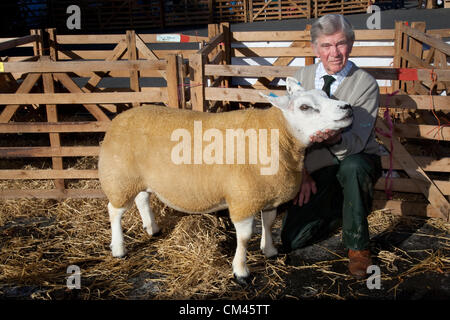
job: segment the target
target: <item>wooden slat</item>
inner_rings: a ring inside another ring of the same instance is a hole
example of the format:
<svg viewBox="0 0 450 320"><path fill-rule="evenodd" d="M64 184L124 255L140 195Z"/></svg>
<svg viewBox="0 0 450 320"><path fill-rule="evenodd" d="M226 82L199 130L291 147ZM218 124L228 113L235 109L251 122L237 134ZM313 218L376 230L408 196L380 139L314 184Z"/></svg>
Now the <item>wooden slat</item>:
<svg viewBox="0 0 450 320"><path fill-rule="evenodd" d="M421 181L410 181L413 179L401 178L395 178L391 179L392 183L392 191L400 192L415 193L421 193L420 188L416 185L419 183L424 183ZM439 189L441 190L444 195L450 195L450 181L444 181L434 180L434 182ZM386 178L380 178L375 185L375 190L384 190L385 182Z"/></svg>
<svg viewBox="0 0 450 320"><path fill-rule="evenodd" d="M223 100L241 102L250 102L254 103L263 102L267 102L264 98L260 96L258 92L262 92L266 94L273 93L279 95L284 95L286 94L285 90L260 90L236 88L215 88L207 87L205 90L205 99L214 101L219 100ZM410 95L398 95L391 97L386 94L381 94L380 106L385 107L387 106L395 108L414 109L429 110L430 106L430 98L426 96ZM433 96L435 108L437 110L450 110L450 96ZM433 129L433 127L422 127L422 132L427 136L432 137L434 133L426 135L426 132ZM444 135L448 137L448 127L443 127ZM224 75L228 75L229 73L224 72ZM387 105L387 101L389 101L389 105ZM207 75L211 75L209 72ZM253 70L252 73L254 75Z"/></svg>
<svg viewBox="0 0 450 320"><path fill-rule="evenodd" d="M212 65L208 64L204 67L206 76L222 76L245 77L282 77L293 76L297 70L298 72L299 67L285 66L252 66L230 65Z"/></svg>
<svg viewBox="0 0 450 320"><path fill-rule="evenodd" d="M246 42L253 41L311 41L310 32L308 31L266 31L250 32L246 31L238 32L232 32L233 42L238 41ZM394 40L394 29L384 29L382 30L355 30L355 41L374 40Z"/></svg>
<svg viewBox="0 0 450 320"><path fill-rule="evenodd" d="M400 94L392 96L388 94L380 94L380 106L385 107L412 109L430 110L433 104L435 110L450 110L450 96L434 96L412 95L402 95Z"/></svg>
<svg viewBox="0 0 450 320"><path fill-rule="evenodd" d="M205 67L205 76L223 76L246 77L282 77L293 76L300 67L290 66L270 66L248 65L219 65L207 64ZM382 80L394 80L399 78L399 70L395 68L369 67L363 67L362 69L366 71L377 79ZM417 71L418 80L425 81L430 79L430 69L412 69ZM449 81L446 79L450 78L450 70L434 70L435 73L439 80L437 81Z"/></svg>
<svg viewBox="0 0 450 320"><path fill-rule="evenodd" d="M217 35L212 39L210 40L208 44L199 51L198 54L207 55L211 53L220 43L224 41L224 35L225 34L221 33Z"/></svg>
<svg viewBox="0 0 450 320"><path fill-rule="evenodd" d="M450 141L450 127L443 126L439 128L438 126L430 125L425 125L403 124L395 124L394 128L396 135L406 138L413 138L430 139L446 141Z"/></svg>
<svg viewBox="0 0 450 320"><path fill-rule="evenodd" d="M234 57L294 57L315 56L312 48L308 46L302 47L255 47L233 48ZM350 57L394 57L394 48L387 46L370 46L366 47L358 46L354 46L350 55Z"/></svg>
<svg viewBox="0 0 450 320"><path fill-rule="evenodd" d="M122 40L125 40L125 34L114 34L110 35L104 34L91 34L89 35L57 35L57 42L60 44L81 44L79 43L88 44L103 44L116 43ZM157 41L157 34L139 34L139 37L147 43L162 43ZM188 36L187 42L197 42L208 41L208 37L202 36ZM165 44L168 41L164 41Z"/></svg>
<svg viewBox="0 0 450 320"><path fill-rule="evenodd" d="M4 190L0 191L0 199L4 200L7 199L28 198L47 199L77 198L106 198L102 190L96 189L66 189L63 191L55 189L47 190L28 190L22 189L20 190Z"/></svg>
<svg viewBox="0 0 450 320"><path fill-rule="evenodd" d="M403 24L401 26L401 31L412 37L441 51L447 55L450 56L450 45L446 43L439 39L421 32Z"/></svg>
<svg viewBox="0 0 450 320"><path fill-rule="evenodd" d="M0 103L11 104L44 104L48 103L53 104L85 104L108 103L114 103L147 102L163 102L167 100L167 90L164 88L149 88L145 91L136 93L137 92L113 92L91 93L67 93L45 94L38 93L34 94L0 94ZM102 119L98 121L107 121Z"/></svg>
<svg viewBox="0 0 450 320"><path fill-rule="evenodd" d="M48 170L0 170L0 179L4 180L11 179L19 180L36 179L98 179L98 170L77 170L73 169L59 170Z"/></svg>
<svg viewBox="0 0 450 320"><path fill-rule="evenodd" d="M409 176L414 181L424 181L416 184L427 198L433 207L439 210L443 219L448 220L449 216L449 205L448 201L439 189L423 170L415 161L413 158L399 141L397 137L393 135L392 139L387 138L382 135L378 135L385 145L389 145L392 141L395 150L394 157L402 166ZM383 119L378 119L377 125L383 132L389 132L388 126L386 124Z"/></svg>
<svg viewBox="0 0 450 320"><path fill-rule="evenodd" d="M20 94L24 94L28 92L32 89L34 85L41 76L41 74L28 74L14 95ZM0 115L0 123L4 123L9 121L12 117L19 107L20 105L16 104L14 105L7 103L8 104L4 109ZM0 104L4 101L0 99ZM31 104L34 103L33 101Z"/></svg>
<svg viewBox="0 0 450 320"><path fill-rule="evenodd" d="M260 90L248 89L226 88L216 88L206 87L204 90L205 100L218 101L222 100L229 101L242 102L261 103L268 102L266 99L259 95L259 92L262 92L266 94L273 93L277 95L285 95L287 91L283 90Z"/></svg>
<svg viewBox="0 0 450 320"><path fill-rule="evenodd" d="M163 70L167 67L167 62L163 60L154 61L142 60L137 60L133 61L48 61L26 62L7 62L3 63L4 68L4 72L17 73L53 72L91 71L107 71L128 70L137 71L147 69Z"/></svg>
<svg viewBox="0 0 450 320"><path fill-rule="evenodd" d="M58 51L58 59L63 61L68 60L103 60L107 57L110 52L109 50L68 50L62 49ZM182 54L187 57L198 52L198 50L170 49L160 49L156 50L151 50L158 58L163 60L166 59L167 55L174 54ZM144 56L140 58L148 59ZM11 61L14 61L13 56Z"/></svg>
<svg viewBox="0 0 450 320"><path fill-rule="evenodd" d="M97 156L99 152L99 147L74 146L72 147L0 147L0 158L10 158L33 157L50 157L54 156L65 157L92 156Z"/></svg>
<svg viewBox="0 0 450 320"><path fill-rule="evenodd" d="M374 200L373 203L372 210L390 209L392 213L396 215L413 216L417 216L438 218L442 217L439 211L431 206L421 202L412 202L396 200Z"/></svg>
<svg viewBox="0 0 450 320"><path fill-rule="evenodd" d="M39 36L37 35L29 35L24 37L16 38L12 39L1 42L0 43L0 51L9 49L17 47L26 44L39 40Z"/></svg>
<svg viewBox="0 0 450 320"><path fill-rule="evenodd" d="M82 90L67 74L63 73L54 73L54 77L64 85L71 93L77 95L81 94L82 95L86 94ZM75 99L73 103L80 103L99 121L109 121L109 118L97 105L80 102L77 102L80 100Z"/></svg>
<svg viewBox="0 0 450 320"><path fill-rule="evenodd" d="M105 57L105 61L117 61L124 53L126 49L126 42L123 40L121 40L112 51L109 56ZM82 91L87 92L93 92L95 87L96 87L101 80L103 78L96 74L92 74L90 78L86 84L82 89ZM105 76L107 75L106 73Z"/></svg>
<svg viewBox="0 0 450 320"><path fill-rule="evenodd" d="M0 123L0 133L59 133L82 132L106 132L110 125L110 121L96 121L94 122L18 122Z"/></svg>
<svg viewBox="0 0 450 320"><path fill-rule="evenodd" d="M441 159L437 160L430 157L422 156L414 156L414 160L421 166L424 171L437 172L450 172L450 158L448 157ZM389 169L390 164L389 161L389 156L381 156L382 161L382 165L384 169ZM393 164L393 170L403 170L401 165L394 159Z"/></svg>

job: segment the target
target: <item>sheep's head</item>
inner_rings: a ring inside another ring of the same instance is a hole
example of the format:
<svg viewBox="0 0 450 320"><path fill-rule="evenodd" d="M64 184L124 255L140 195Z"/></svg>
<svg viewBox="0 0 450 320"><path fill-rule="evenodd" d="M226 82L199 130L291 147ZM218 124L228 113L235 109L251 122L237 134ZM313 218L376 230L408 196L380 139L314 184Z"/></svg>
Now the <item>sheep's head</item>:
<svg viewBox="0 0 450 320"><path fill-rule="evenodd" d="M352 111L351 107L347 102L338 100L331 99L321 90L314 89L312 90L305 90L295 78L290 77L286 78L287 95L283 96L267 95L259 93L276 107L281 109L286 119L290 125L294 135L307 147L310 143L310 139L317 131L334 130L339 130L347 127L352 124Z"/></svg>

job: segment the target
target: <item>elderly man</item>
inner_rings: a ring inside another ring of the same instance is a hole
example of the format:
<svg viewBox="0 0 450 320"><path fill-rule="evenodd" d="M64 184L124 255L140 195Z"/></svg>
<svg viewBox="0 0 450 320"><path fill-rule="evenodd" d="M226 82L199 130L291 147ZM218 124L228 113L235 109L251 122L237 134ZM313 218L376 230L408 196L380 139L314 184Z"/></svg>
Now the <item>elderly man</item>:
<svg viewBox="0 0 450 320"><path fill-rule="evenodd" d="M312 140L316 142L306 153L304 174L299 194L283 219L282 240L285 252L309 245L325 237L342 225L342 242L348 250L350 273L358 278L366 277L367 267L372 264L369 248L369 236L367 216L371 211L373 196L373 186L381 174L380 145L375 141L374 127L379 105L379 88L375 79L348 60L354 41L354 34L351 24L341 15L330 14L322 17L313 24L311 29L312 47L320 62L313 65L302 67L295 76L305 89L322 89L332 98L346 101L352 105L354 118L353 124L342 132L317 132Z"/></svg>

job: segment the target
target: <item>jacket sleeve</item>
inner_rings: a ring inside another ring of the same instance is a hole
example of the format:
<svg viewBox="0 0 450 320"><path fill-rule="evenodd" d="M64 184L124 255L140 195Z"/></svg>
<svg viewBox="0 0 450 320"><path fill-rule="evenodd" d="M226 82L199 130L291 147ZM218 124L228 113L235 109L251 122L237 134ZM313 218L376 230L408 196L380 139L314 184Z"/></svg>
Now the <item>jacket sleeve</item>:
<svg viewBox="0 0 450 320"><path fill-rule="evenodd" d="M378 111L379 101L379 88L375 79L371 79L367 88L362 91L362 95L352 104L353 112L353 122L350 128L342 133L342 140L340 143L330 146L329 149L339 160L343 160L347 156L358 153L364 150L371 135L374 129L375 124Z"/></svg>

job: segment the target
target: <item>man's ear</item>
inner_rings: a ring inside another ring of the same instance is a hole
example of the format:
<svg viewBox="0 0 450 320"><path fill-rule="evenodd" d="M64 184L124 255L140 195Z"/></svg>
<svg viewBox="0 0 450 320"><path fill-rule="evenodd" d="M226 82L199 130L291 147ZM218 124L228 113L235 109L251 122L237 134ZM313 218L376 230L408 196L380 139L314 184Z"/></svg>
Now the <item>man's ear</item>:
<svg viewBox="0 0 450 320"><path fill-rule="evenodd" d="M288 94L291 95L295 92L300 91L304 91L305 89L303 88L298 80L292 77L287 77L286 80L286 86Z"/></svg>
<svg viewBox="0 0 450 320"><path fill-rule="evenodd" d="M311 47L315 56L320 59L319 50L317 43L315 43L311 42Z"/></svg>
<svg viewBox="0 0 450 320"><path fill-rule="evenodd" d="M268 95L264 94L261 92L259 92L260 95L265 98L273 105L279 108L279 109L286 110L287 112L289 105L290 98L288 95L284 96L277 96L273 94L272 93Z"/></svg>

